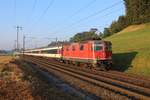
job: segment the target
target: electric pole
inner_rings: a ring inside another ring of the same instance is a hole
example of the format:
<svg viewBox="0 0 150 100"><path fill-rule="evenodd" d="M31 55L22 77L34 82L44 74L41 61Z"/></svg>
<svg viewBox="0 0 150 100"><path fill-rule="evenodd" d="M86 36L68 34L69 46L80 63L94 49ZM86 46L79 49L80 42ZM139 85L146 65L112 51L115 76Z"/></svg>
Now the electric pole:
<svg viewBox="0 0 150 100"><path fill-rule="evenodd" d="M24 34L23 39L23 55L24 57L25 45L25 38L26 38Z"/></svg>
<svg viewBox="0 0 150 100"><path fill-rule="evenodd" d="M56 36L56 46L58 46L58 40Z"/></svg>
<svg viewBox="0 0 150 100"><path fill-rule="evenodd" d="M19 30L22 30L22 27L20 26L16 26L17 34L17 51L19 51Z"/></svg>
<svg viewBox="0 0 150 100"><path fill-rule="evenodd" d="M14 51L16 51L16 45L17 41L15 39L14 41Z"/></svg>

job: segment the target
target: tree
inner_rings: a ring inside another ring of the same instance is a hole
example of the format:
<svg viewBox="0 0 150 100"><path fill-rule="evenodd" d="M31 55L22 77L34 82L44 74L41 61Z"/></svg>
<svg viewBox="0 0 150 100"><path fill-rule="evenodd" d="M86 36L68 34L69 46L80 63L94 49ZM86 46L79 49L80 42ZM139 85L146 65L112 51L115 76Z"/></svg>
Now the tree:
<svg viewBox="0 0 150 100"><path fill-rule="evenodd" d="M104 34L103 37L106 37L113 34L118 32L130 25L133 24L139 24L143 23L150 22L150 0L124 0L124 2L126 10L126 14L121 16L119 16L119 18L115 21L113 21L109 27L104 29L104 33L103 31Z"/></svg>
<svg viewBox="0 0 150 100"><path fill-rule="evenodd" d="M75 34L71 39L70 37L70 42L79 42L87 40L96 40L101 39L99 35L96 34L97 29L93 29L95 30L91 29L90 31L83 32Z"/></svg>
<svg viewBox="0 0 150 100"><path fill-rule="evenodd" d="M124 0L126 9L126 14L128 21L129 24L138 24L148 22L150 22L150 0Z"/></svg>
<svg viewBox="0 0 150 100"><path fill-rule="evenodd" d="M103 34L103 38L104 38L111 35L109 28L104 28Z"/></svg>
<svg viewBox="0 0 150 100"><path fill-rule="evenodd" d="M110 29L111 34L119 32L118 22L117 21L113 21L111 24L109 29Z"/></svg>
<svg viewBox="0 0 150 100"><path fill-rule="evenodd" d="M117 22L118 24L118 31L120 31L128 26L127 20L125 15L124 17L123 14L121 17L120 15Z"/></svg>
<svg viewBox="0 0 150 100"><path fill-rule="evenodd" d="M6 54L7 52L8 51L2 50L0 50L0 54Z"/></svg>
<svg viewBox="0 0 150 100"><path fill-rule="evenodd" d="M97 28L91 28L89 32L95 33L99 30Z"/></svg>

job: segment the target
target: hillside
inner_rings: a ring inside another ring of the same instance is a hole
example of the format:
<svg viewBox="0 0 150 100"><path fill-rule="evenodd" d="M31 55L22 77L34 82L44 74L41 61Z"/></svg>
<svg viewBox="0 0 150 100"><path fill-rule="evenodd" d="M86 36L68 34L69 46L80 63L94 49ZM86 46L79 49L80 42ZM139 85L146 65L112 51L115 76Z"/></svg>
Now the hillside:
<svg viewBox="0 0 150 100"><path fill-rule="evenodd" d="M108 40L112 42L113 51L114 69L126 72L140 74L145 75L149 75L150 77L150 23L146 23L148 24L136 25L130 26L123 30L123 31L113 35L105 39L106 40Z"/></svg>

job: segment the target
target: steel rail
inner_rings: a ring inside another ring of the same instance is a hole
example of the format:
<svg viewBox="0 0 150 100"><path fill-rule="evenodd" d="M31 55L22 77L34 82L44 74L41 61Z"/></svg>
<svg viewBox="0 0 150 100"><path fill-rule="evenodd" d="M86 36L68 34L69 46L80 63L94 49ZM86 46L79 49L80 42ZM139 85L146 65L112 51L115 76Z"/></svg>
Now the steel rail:
<svg viewBox="0 0 150 100"><path fill-rule="evenodd" d="M150 77L146 76L144 76L144 77L136 74L132 74L128 73L129 74L125 73L116 71L110 71L111 74L122 75L126 77L127 77L131 78L135 80L136 79L137 80L141 79L140 80L144 82L149 82L150 84ZM150 88L150 85L149 86Z"/></svg>

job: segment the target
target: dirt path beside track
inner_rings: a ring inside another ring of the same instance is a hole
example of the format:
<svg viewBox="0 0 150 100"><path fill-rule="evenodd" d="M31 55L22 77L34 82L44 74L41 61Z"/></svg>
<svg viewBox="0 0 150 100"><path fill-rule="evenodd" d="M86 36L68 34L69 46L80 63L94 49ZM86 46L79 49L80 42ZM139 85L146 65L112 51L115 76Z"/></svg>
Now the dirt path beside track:
<svg viewBox="0 0 150 100"><path fill-rule="evenodd" d="M12 57L4 56L0 56L0 100L81 100L81 97L74 96L66 93L62 91L55 87L54 87L50 84L48 84L40 79L36 73L32 68L16 64Z"/></svg>

